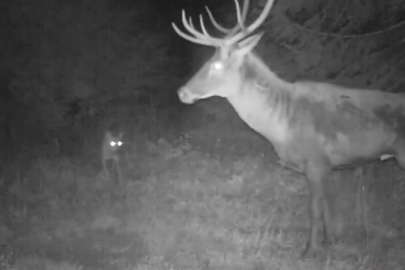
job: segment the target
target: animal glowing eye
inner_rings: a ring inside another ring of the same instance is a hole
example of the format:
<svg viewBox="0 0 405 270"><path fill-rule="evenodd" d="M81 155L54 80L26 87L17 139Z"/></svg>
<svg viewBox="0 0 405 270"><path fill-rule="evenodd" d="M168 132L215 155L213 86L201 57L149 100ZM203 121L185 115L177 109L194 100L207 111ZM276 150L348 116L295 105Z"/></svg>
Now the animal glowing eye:
<svg viewBox="0 0 405 270"><path fill-rule="evenodd" d="M223 63L221 62L214 62L213 65L214 68L218 70L223 68Z"/></svg>
<svg viewBox="0 0 405 270"><path fill-rule="evenodd" d="M123 143L121 141L115 142L116 141L111 141L110 144L112 147L117 146L121 146Z"/></svg>

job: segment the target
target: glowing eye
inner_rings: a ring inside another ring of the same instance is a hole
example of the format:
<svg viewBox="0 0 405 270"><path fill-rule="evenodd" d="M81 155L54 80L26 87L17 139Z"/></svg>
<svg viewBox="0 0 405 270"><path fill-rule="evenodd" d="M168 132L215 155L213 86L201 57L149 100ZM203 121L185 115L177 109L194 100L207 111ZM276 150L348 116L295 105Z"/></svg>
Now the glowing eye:
<svg viewBox="0 0 405 270"><path fill-rule="evenodd" d="M223 63L221 62L216 62L214 63L213 64L214 68L218 70L223 68Z"/></svg>
<svg viewBox="0 0 405 270"><path fill-rule="evenodd" d="M121 146L123 143L121 141L115 142L116 141L111 141L110 144L110 146L114 147L117 146Z"/></svg>

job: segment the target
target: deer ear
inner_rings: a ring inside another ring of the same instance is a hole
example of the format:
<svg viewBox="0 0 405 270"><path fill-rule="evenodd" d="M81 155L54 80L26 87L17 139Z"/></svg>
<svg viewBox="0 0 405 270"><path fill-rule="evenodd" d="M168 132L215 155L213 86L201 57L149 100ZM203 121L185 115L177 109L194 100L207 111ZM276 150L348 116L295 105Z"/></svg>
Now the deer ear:
<svg viewBox="0 0 405 270"><path fill-rule="evenodd" d="M261 33L254 35L245 39L238 44L238 48L236 51L236 53L242 55L242 56L245 55L253 50L254 46L255 48L256 46L262 37L264 33L265 32L261 32Z"/></svg>

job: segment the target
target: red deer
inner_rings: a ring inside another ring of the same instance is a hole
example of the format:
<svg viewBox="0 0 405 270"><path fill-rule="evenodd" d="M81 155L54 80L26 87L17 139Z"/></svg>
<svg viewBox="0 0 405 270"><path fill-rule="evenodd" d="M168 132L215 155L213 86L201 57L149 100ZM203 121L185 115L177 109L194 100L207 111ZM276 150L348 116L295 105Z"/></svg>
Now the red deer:
<svg viewBox="0 0 405 270"><path fill-rule="evenodd" d="M261 14L250 26L246 27L244 23L248 0L245 0L242 14L237 0L235 0L237 12L237 25L232 29L226 29L217 24L209 12L211 21L217 29L228 34L223 38L214 38L207 33L201 15L200 20L202 32L196 30L191 21L187 21L184 10L182 10L182 22L191 35L181 32L173 22L172 26L177 34L194 43L216 47L216 54L177 92L182 103L191 104L198 100L216 96L226 98L240 117L254 130L271 142L280 159L280 163L287 168L306 175L310 191L310 228L308 240L300 258L315 256L322 251L318 243L318 232L323 228L323 235L326 243L335 238L333 227L333 219L330 213L330 203L325 193L325 180L334 169L358 166L367 161L395 157L401 168L405 169L405 95L372 90L352 89L326 83L306 81L287 82L281 79L267 67L257 54L252 51L262 36L264 32L247 37L264 22L270 10L274 0L268 0Z"/></svg>

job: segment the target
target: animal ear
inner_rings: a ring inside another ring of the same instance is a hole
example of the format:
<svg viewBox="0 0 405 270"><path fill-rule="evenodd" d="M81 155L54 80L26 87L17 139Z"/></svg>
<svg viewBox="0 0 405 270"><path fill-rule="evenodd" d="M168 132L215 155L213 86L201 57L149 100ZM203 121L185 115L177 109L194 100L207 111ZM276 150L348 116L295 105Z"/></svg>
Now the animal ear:
<svg viewBox="0 0 405 270"><path fill-rule="evenodd" d="M118 140L121 140L123 136L123 132L120 132L118 136Z"/></svg>
<svg viewBox="0 0 405 270"><path fill-rule="evenodd" d="M110 131L106 131L105 135L105 139L108 140L112 140L112 133L111 135Z"/></svg>
<svg viewBox="0 0 405 270"><path fill-rule="evenodd" d="M260 32L262 33L257 34L245 39L238 44L238 49L235 51L239 54L243 56L252 51L253 48L257 45L264 33L265 32Z"/></svg>

